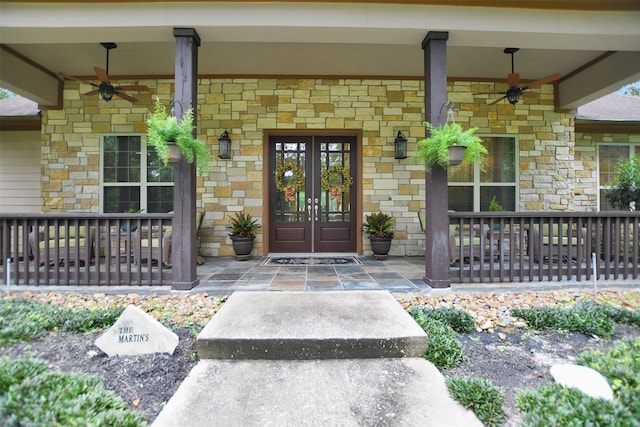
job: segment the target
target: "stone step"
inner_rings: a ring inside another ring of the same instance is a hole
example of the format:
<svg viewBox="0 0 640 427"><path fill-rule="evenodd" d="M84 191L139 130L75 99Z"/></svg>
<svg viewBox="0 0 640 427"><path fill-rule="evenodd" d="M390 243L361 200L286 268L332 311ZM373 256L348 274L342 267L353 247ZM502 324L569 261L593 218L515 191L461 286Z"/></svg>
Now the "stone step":
<svg viewBox="0 0 640 427"><path fill-rule="evenodd" d="M153 427L245 427L272 426L276 427L331 426L353 427L368 426L474 427L483 427L472 412L464 408L450 397L442 374L426 358L399 358L367 359L283 360L200 360L153 423Z"/></svg>
<svg viewBox="0 0 640 427"><path fill-rule="evenodd" d="M236 359L297 360L324 359L381 358L423 357L427 347L427 336L389 292L384 291L320 292L235 292L198 336L198 356L202 359Z"/></svg>

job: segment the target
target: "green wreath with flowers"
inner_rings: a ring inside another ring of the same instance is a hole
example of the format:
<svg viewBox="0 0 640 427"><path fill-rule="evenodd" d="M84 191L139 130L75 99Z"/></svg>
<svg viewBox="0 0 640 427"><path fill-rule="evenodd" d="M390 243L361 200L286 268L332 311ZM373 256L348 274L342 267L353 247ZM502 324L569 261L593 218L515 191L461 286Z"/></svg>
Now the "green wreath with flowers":
<svg viewBox="0 0 640 427"><path fill-rule="evenodd" d="M305 182L305 176L303 170L291 163L285 163L276 167L275 176L275 182L276 188L285 193L286 197L286 201L295 201L295 194L302 188L304 188ZM285 183L285 174L290 171L293 172L293 176L295 177L295 183Z"/></svg>
<svg viewBox="0 0 640 427"><path fill-rule="evenodd" d="M337 190L341 192L345 192L352 186L353 180L348 170L341 166L333 166L326 169L322 174L321 179L322 187L324 191ZM340 186L331 185L329 180L332 175L341 175L342 179L342 185Z"/></svg>

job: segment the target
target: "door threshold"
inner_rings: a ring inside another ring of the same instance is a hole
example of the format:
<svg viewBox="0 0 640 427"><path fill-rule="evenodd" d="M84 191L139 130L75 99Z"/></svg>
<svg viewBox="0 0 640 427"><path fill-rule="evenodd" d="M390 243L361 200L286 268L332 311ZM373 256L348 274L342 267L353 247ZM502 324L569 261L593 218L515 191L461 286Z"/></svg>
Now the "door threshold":
<svg viewBox="0 0 640 427"><path fill-rule="evenodd" d="M301 258L322 258L345 257L357 257L358 255L357 253L353 252L344 253L340 252L333 252L311 253L275 253L271 252L265 256L272 257L278 257Z"/></svg>

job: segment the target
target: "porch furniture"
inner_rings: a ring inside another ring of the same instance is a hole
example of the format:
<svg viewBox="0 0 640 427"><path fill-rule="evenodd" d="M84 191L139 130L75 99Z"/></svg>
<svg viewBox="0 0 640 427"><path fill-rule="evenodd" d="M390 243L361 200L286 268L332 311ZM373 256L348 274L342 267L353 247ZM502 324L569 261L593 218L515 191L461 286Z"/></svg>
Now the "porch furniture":
<svg viewBox="0 0 640 427"><path fill-rule="evenodd" d="M109 236L111 248L111 257L115 259L116 263L121 262L121 258L124 258L124 262L128 263L131 262L132 250L132 245L133 235L128 233L127 231L119 231L116 229L112 229Z"/></svg>
<svg viewBox="0 0 640 427"><path fill-rule="evenodd" d="M61 262L67 263L77 260L85 262L90 261L94 256L93 252L95 236L95 231L85 226L50 226L41 228L37 231L32 231L29 236L29 243L32 254L37 254L37 259L41 265L48 264L57 264Z"/></svg>
<svg viewBox="0 0 640 427"><path fill-rule="evenodd" d="M504 259L511 251L511 242L513 241L514 245L513 249L517 252L519 248L520 230L519 226L514 226L512 230L508 224L503 229L495 229L488 230L489 240L490 240L489 245L491 252L500 259Z"/></svg>
<svg viewBox="0 0 640 427"><path fill-rule="evenodd" d="M135 231L137 237L133 237L133 244L134 260L137 265L140 265L140 261L144 261L149 262L155 260L161 262L163 266L171 267L172 263L172 226L165 226L161 232L159 228L154 228L150 234L148 228L144 227L140 230ZM196 214L196 236L199 231L203 220L204 214L198 211ZM199 264L204 264L204 259L198 254L196 261Z"/></svg>
<svg viewBox="0 0 640 427"><path fill-rule="evenodd" d="M449 236L448 241L449 247L450 265L455 264L460 258L462 248L462 260L469 258L479 258L488 254L488 246L489 241L487 237L490 228L486 225L482 226L482 232L479 224L474 225L472 231L469 224L465 224L461 234L459 225L453 224L449 226ZM426 224L426 214L423 210L419 210L418 215L422 231L424 231ZM484 253L482 250L484 247Z"/></svg>
<svg viewBox="0 0 640 427"><path fill-rule="evenodd" d="M568 224L562 224L555 223L551 224L544 224L532 227L529 234L528 249L530 255L537 264L546 259L558 262L568 262L573 259L579 262L584 261L587 250L585 246L587 229L583 227L577 228Z"/></svg>

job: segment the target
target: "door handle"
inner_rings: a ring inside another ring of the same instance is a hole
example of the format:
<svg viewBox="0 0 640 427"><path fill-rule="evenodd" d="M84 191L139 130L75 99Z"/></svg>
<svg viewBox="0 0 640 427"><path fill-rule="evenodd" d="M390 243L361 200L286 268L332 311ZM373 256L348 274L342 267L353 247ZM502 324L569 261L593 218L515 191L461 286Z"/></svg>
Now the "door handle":
<svg viewBox="0 0 640 427"><path fill-rule="evenodd" d="M318 207L319 199L317 198L315 198L315 202L314 206L315 212L315 220L317 223L318 219Z"/></svg>
<svg viewBox="0 0 640 427"><path fill-rule="evenodd" d="M311 205L312 201L312 199L310 198L308 198L307 202L308 220L311 221L312 217L311 211L312 209Z"/></svg>

